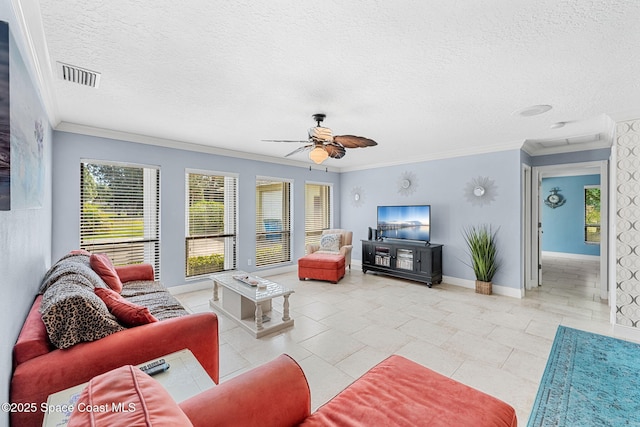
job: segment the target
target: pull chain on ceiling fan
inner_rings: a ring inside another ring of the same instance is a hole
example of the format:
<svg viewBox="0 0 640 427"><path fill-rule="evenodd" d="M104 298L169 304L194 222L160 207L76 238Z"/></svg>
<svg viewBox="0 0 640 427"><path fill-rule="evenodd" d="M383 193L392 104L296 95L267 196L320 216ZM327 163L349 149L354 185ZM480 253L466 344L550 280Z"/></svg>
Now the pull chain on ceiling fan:
<svg viewBox="0 0 640 427"><path fill-rule="evenodd" d="M331 129L320 126L327 115L318 112L312 116L316 122L317 126L309 129L308 134L308 140L262 140L269 142L306 143L310 143L291 152L284 156L287 157L305 151L309 151L309 158L317 164L320 164L329 157L337 159L344 157L346 153L345 148L351 148L368 147L378 145L373 139L351 135L339 135L333 136Z"/></svg>

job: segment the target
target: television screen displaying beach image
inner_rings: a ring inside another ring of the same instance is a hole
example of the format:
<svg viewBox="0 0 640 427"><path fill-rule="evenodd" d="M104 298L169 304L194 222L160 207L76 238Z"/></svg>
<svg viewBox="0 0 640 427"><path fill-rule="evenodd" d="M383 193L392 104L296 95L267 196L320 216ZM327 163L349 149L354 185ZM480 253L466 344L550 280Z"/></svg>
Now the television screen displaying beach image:
<svg viewBox="0 0 640 427"><path fill-rule="evenodd" d="M378 206L377 211L377 224L380 236L386 238L415 240L430 242L430 205L413 205L411 206Z"/></svg>

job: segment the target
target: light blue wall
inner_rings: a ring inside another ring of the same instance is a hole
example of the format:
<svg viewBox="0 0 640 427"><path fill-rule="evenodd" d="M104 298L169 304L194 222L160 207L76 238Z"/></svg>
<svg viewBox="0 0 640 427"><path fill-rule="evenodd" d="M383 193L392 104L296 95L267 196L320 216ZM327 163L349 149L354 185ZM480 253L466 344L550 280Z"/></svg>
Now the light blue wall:
<svg viewBox="0 0 640 427"><path fill-rule="evenodd" d="M362 260L360 240L367 239L368 226L376 226L376 207L380 205L431 204L432 242L444 244L443 253L443 275L475 281L472 269L465 264L467 257L461 232L464 226L486 223L498 227L499 250L502 261L502 267L494 278L495 285L519 289L521 285L521 249L520 245L521 227L521 171L521 153L519 149L493 153L461 157L367 170L342 173L342 200L341 220L342 226L354 232L353 259ZM495 200L490 205L474 206L465 198L464 189L468 182L480 176L490 178L495 182L496 192ZM403 172L412 172L415 176L416 191L412 194L405 196L398 192L398 182ZM363 201L362 206L354 206L350 193L356 187L362 189Z"/></svg>
<svg viewBox="0 0 640 427"><path fill-rule="evenodd" d="M600 246L584 243L584 185L600 185L600 175L583 175L581 176L551 177L542 179L541 194L543 201L549 195L552 188L557 187L561 190L559 192L566 200L565 204L553 209L542 202L541 215L543 233L542 238L542 251L600 256Z"/></svg>
<svg viewBox="0 0 640 427"><path fill-rule="evenodd" d="M0 211L0 287L2 294L0 301L0 381L0 401L9 402L9 386L12 373L12 349L37 292L42 278L50 264L51 246L51 129L47 122L40 95L31 77L33 73L28 58L15 16L9 2L0 2L0 20L8 22L13 42L10 47L11 52L10 83L11 122L12 142L11 156L12 202L19 199L21 188L18 183L23 178L27 179L43 174L42 198L39 203L28 207L15 202L10 211ZM36 119L43 119L44 133L42 159L38 170L30 169L20 162L14 144L21 144L15 139L18 131L17 125L26 126L33 136L34 124ZM8 413L4 412L0 417L0 425L8 425L9 421ZM25 65L20 66L16 59ZM20 175L21 171L27 175Z"/></svg>
<svg viewBox="0 0 640 427"><path fill-rule="evenodd" d="M256 161L96 137L63 132L54 132L53 173L53 241L52 256L54 261L71 250L79 247L80 183L80 159L116 161L159 166L161 171L161 279L167 287L186 283L184 271L185 255L185 169L196 169L239 174L239 193L238 268L250 272L255 271L255 185L256 175L289 179L293 181L293 247L292 262L284 265L295 265L298 258L304 255L304 184L309 181L332 184L334 189L334 226L339 226L340 199L340 175L334 172ZM250 258L253 265L247 265Z"/></svg>

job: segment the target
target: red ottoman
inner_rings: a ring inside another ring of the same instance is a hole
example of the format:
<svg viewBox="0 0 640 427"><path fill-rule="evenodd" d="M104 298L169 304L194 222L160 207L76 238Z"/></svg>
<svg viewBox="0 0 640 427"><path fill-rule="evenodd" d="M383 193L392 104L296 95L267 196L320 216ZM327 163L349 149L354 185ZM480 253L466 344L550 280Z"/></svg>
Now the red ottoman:
<svg viewBox="0 0 640 427"><path fill-rule="evenodd" d="M517 427L516 411L510 405L494 397L449 378L398 355L393 355L371 369L335 397L321 407L301 424L302 427L390 426L405 427L423 426L436 427Z"/></svg>
<svg viewBox="0 0 640 427"><path fill-rule="evenodd" d="M315 252L298 259L298 275L300 280L311 279L329 281L336 284L345 274L345 259L343 255L339 254L321 253Z"/></svg>

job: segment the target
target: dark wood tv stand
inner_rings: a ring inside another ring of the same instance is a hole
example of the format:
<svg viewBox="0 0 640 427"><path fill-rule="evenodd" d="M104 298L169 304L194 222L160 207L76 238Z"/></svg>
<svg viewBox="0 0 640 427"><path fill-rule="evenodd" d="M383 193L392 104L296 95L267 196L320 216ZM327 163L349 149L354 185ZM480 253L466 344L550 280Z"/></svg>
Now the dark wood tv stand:
<svg viewBox="0 0 640 427"><path fill-rule="evenodd" d="M372 271L425 283L430 287L434 284L442 283L442 245L438 244L397 239L385 239L383 240L362 240L362 272Z"/></svg>

